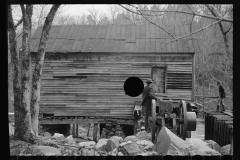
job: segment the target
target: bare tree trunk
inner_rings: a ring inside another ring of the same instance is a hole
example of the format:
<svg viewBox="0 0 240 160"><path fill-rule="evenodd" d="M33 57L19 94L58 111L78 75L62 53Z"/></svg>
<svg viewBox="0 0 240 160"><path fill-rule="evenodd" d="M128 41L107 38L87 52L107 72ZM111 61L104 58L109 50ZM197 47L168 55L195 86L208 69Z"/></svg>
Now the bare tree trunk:
<svg viewBox="0 0 240 160"><path fill-rule="evenodd" d="M15 125L15 133L14 133L16 137L20 137L22 130L21 132L22 120L23 114L21 108L20 90L20 86L19 67L19 61L17 52L16 47L16 39L15 41L16 36L15 27L13 22L12 11L10 4L8 7L8 22L9 40L9 47L11 55L11 60L13 64L13 84L14 102L14 109L15 115L14 113Z"/></svg>
<svg viewBox="0 0 240 160"><path fill-rule="evenodd" d="M30 105L30 85L31 87L30 78L30 47L31 29L31 21L33 9L33 5L26 5L26 8L25 6L21 4L21 8L23 17L23 28L22 43L22 47L20 52L22 60L21 61L21 95L20 93L21 101L21 108L22 116L21 120L22 122L20 128L21 126L21 131L20 138L25 141L29 142L33 142L34 137L34 133L32 131L31 126Z"/></svg>
<svg viewBox="0 0 240 160"><path fill-rule="evenodd" d="M53 5L50 11L49 12L44 24L42 32L42 35L40 40L39 47L36 59L35 69L33 74L32 85L31 107L31 120L32 128L36 135L38 135L38 119L39 109L40 91L41 81L42 69L44 61L46 44L52 24L52 22L57 11L60 6L61 5Z"/></svg>
<svg viewBox="0 0 240 160"><path fill-rule="evenodd" d="M8 111L9 111L13 112L14 110L14 97L13 93L14 95L13 90L13 66L11 58L12 58L10 50L10 49L9 47L8 50ZM10 47L9 40L9 36L8 39L8 46Z"/></svg>

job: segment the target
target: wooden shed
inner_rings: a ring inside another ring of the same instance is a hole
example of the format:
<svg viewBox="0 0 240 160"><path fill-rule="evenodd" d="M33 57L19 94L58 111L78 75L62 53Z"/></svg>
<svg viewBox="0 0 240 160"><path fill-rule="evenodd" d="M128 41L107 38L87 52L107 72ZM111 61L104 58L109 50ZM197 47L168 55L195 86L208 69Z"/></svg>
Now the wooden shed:
<svg viewBox="0 0 240 160"><path fill-rule="evenodd" d="M173 27L170 31L171 36L158 27L152 24L136 25L109 25L80 25L52 26L47 44L41 86L40 113L46 115L51 114L55 117L61 117L72 116L76 118L69 120L50 120L40 121L40 123L50 124L51 123L65 123L80 122L81 117L93 118L91 122L98 122L103 118L109 118L118 119L120 123L133 123L133 111L135 102L141 101L142 95L135 97L126 96L123 88L124 81L129 77L134 76L141 78L145 84L146 79L153 77L154 81L154 91L159 97L161 93L175 102L182 100L190 101L194 98L194 53L199 52L199 46L196 40L192 39L191 36L178 41L173 41L174 37L180 37L189 34L189 26L182 25ZM33 36L31 42L31 49L34 69L34 58L37 52L42 29L40 26Z"/></svg>

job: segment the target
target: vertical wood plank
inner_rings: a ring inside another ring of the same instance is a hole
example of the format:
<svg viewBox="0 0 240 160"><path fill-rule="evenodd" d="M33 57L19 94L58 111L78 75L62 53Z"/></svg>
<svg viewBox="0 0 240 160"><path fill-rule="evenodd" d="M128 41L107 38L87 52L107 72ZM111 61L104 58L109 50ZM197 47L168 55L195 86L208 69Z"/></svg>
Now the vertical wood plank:
<svg viewBox="0 0 240 160"><path fill-rule="evenodd" d="M141 27L140 29L141 25L136 25L136 39L138 39L142 37L140 37L141 35ZM136 41L137 41L138 40L136 40Z"/></svg>
<svg viewBox="0 0 240 160"><path fill-rule="evenodd" d="M78 128L78 124L76 124L76 138L78 138L79 129Z"/></svg>
<svg viewBox="0 0 240 160"><path fill-rule="evenodd" d="M119 42L118 51L119 53L124 52L125 41L124 40L120 40Z"/></svg>
<svg viewBox="0 0 240 160"><path fill-rule="evenodd" d="M108 39L115 39L115 34L117 27L115 23L114 25L113 23L112 28L110 35L110 38Z"/></svg>
<svg viewBox="0 0 240 160"><path fill-rule="evenodd" d="M93 141L97 142L97 136L98 128L98 124L96 123L94 123L93 134Z"/></svg>
<svg viewBox="0 0 240 160"><path fill-rule="evenodd" d="M72 34L74 33L75 29L75 25L73 25L69 27L69 30L67 34L66 39L72 39Z"/></svg>
<svg viewBox="0 0 240 160"><path fill-rule="evenodd" d="M125 37L125 42L127 43L131 42L131 24L127 24L126 26Z"/></svg>
<svg viewBox="0 0 240 160"><path fill-rule="evenodd" d="M103 52L104 42L105 44L105 39L99 39L98 46L96 52Z"/></svg>
<svg viewBox="0 0 240 160"><path fill-rule="evenodd" d="M61 52L62 44L63 46L64 39L57 39L56 41L57 43L54 50L56 51L54 52Z"/></svg>
<svg viewBox="0 0 240 160"><path fill-rule="evenodd" d="M192 57L193 57L192 62L192 97L191 98L192 102L195 102L195 96L194 98L195 92L195 52Z"/></svg>
<svg viewBox="0 0 240 160"><path fill-rule="evenodd" d="M135 25L131 25L131 29L130 38L130 42L136 42L136 27L135 29L136 26Z"/></svg>
<svg viewBox="0 0 240 160"><path fill-rule="evenodd" d="M150 39L150 49L152 53L155 53L156 51L156 44L155 39Z"/></svg>
<svg viewBox="0 0 240 160"><path fill-rule="evenodd" d="M146 39L145 46L145 52L151 52L150 43L150 39Z"/></svg>
<svg viewBox="0 0 240 160"><path fill-rule="evenodd" d="M60 31L61 27L62 26L52 26L52 27L49 34L49 39L53 39L57 38L58 35Z"/></svg>
<svg viewBox="0 0 240 160"><path fill-rule="evenodd" d="M88 25L87 28L85 36L85 39L90 39L90 38L92 34L94 29L94 25Z"/></svg>
<svg viewBox="0 0 240 160"><path fill-rule="evenodd" d="M80 26L78 30L78 32L76 32L76 39L78 40L82 40L84 38L82 36L83 32L84 28L83 30L84 26Z"/></svg>
<svg viewBox="0 0 240 160"><path fill-rule="evenodd" d="M137 53L139 52L140 48L140 39L136 39L135 47L134 52Z"/></svg>
<svg viewBox="0 0 240 160"><path fill-rule="evenodd" d="M170 44L171 39L166 39L167 47L167 52L172 52L172 48L171 43Z"/></svg>
<svg viewBox="0 0 240 160"><path fill-rule="evenodd" d="M96 38L98 29L99 27L99 25L93 25L92 28L90 35L89 39L90 38Z"/></svg>
<svg viewBox="0 0 240 160"><path fill-rule="evenodd" d="M151 39L155 39L156 38L155 25L151 24L150 25L150 37Z"/></svg>
<svg viewBox="0 0 240 160"><path fill-rule="evenodd" d="M139 52L144 53L145 51L145 39L140 39L140 41Z"/></svg>
<svg viewBox="0 0 240 160"><path fill-rule="evenodd" d="M149 23L146 23L146 39L150 39L151 38L151 34L150 25Z"/></svg>
<svg viewBox="0 0 240 160"><path fill-rule="evenodd" d="M103 30L103 25L99 25L98 30L97 28L96 38L101 38L101 34Z"/></svg>
<svg viewBox="0 0 240 160"><path fill-rule="evenodd" d="M162 38L160 32L160 28L159 27L155 25L155 38L158 38L156 39L161 38Z"/></svg>
<svg viewBox="0 0 240 160"><path fill-rule="evenodd" d="M126 25L121 25L121 39L124 40L125 40L125 35L126 29Z"/></svg>
<svg viewBox="0 0 240 160"><path fill-rule="evenodd" d="M121 25L118 25L116 26L115 39L119 40L120 38L121 40Z"/></svg>
<svg viewBox="0 0 240 160"><path fill-rule="evenodd" d="M140 34L140 38L144 38L145 40L146 36L146 24L142 25L141 24L140 31L141 29Z"/></svg>
<svg viewBox="0 0 240 160"><path fill-rule="evenodd" d="M111 37L112 25L108 24L107 32L106 35L106 39L111 39Z"/></svg>
<svg viewBox="0 0 240 160"><path fill-rule="evenodd" d="M76 128L75 130L75 124L73 124L72 127L72 134L73 138L77 137L75 135Z"/></svg>

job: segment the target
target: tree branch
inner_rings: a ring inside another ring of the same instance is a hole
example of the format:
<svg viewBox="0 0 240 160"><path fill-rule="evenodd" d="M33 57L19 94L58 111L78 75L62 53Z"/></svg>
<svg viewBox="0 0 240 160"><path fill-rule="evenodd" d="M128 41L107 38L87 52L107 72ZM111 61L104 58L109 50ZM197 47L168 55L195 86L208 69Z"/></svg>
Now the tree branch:
<svg viewBox="0 0 240 160"><path fill-rule="evenodd" d="M233 23L233 21L234 20L225 18L221 17L215 17L206 15L200 14L195 13L196 16L198 16L211 19L224 21ZM176 11L178 10L173 11L167 10L163 11L159 11L151 10L151 12L159 12L157 13L162 12L172 12L186 14L193 15L193 13L184 11ZM149 12L148 10L137 10L140 11L144 11L144 12L148 11ZM157 16L159 15L154 15Z"/></svg>
<svg viewBox="0 0 240 160"><path fill-rule="evenodd" d="M23 19L21 18L14 27L17 28L23 21Z"/></svg>
<svg viewBox="0 0 240 160"><path fill-rule="evenodd" d="M160 51L162 49L170 43L178 40L189 36L193 34L197 33L208 28L213 25L220 22L222 20L218 20L220 21L217 21L205 27L193 32L188 34L175 39L170 41L171 42L166 43L165 46L164 45L161 49L160 47Z"/></svg>

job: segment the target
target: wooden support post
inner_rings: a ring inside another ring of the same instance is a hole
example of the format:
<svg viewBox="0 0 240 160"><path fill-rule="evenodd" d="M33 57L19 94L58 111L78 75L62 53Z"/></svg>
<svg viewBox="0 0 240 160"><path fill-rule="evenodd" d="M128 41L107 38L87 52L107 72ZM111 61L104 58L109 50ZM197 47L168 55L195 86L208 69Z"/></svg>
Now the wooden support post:
<svg viewBox="0 0 240 160"><path fill-rule="evenodd" d="M98 127L98 123L94 123L93 134L93 141L97 142L97 137Z"/></svg>
<svg viewBox="0 0 240 160"><path fill-rule="evenodd" d="M137 133L138 123L137 119L134 119L134 127L133 125L134 129L134 135Z"/></svg>
<svg viewBox="0 0 240 160"><path fill-rule="evenodd" d="M204 83L202 87L203 97L203 113L202 117L203 115L203 121L204 119L204 110L205 100L204 95L205 97L204 87Z"/></svg>
<svg viewBox="0 0 240 160"><path fill-rule="evenodd" d="M76 124L76 138L78 138L78 124Z"/></svg>
<svg viewBox="0 0 240 160"><path fill-rule="evenodd" d="M72 131L72 136L75 137L75 124L71 125L73 126Z"/></svg>
<svg viewBox="0 0 240 160"><path fill-rule="evenodd" d="M233 155L233 130L231 128L231 135L230 133L231 137L230 135L231 139L231 145L229 154L232 155Z"/></svg>

